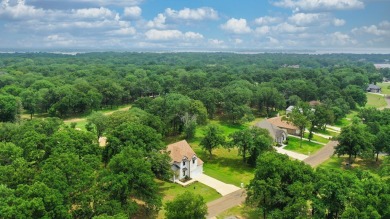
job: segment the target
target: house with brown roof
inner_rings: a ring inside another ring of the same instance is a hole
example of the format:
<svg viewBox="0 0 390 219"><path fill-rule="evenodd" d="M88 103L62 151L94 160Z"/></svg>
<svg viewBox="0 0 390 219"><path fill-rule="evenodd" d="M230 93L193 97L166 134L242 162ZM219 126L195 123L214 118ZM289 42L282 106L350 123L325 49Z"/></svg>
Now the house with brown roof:
<svg viewBox="0 0 390 219"><path fill-rule="evenodd" d="M270 134L270 135L274 140L277 144L282 145L283 143L287 138L287 131L278 127L274 125L268 121L267 120L263 120L263 121L256 123L255 126L256 127L262 128L268 130L268 131Z"/></svg>
<svg viewBox="0 0 390 219"><path fill-rule="evenodd" d="M167 146L167 150L171 159L171 170L173 171L173 175L171 180L174 181L183 179L187 177L189 178L193 178L203 173L203 161L199 158L198 158L196 154L186 140L183 140L178 142L171 144Z"/></svg>
<svg viewBox="0 0 390 219"><path fill-rule="evenodd" d="M282 129L286 130L288 134L292 135L296 135L298 136L300 135L300 131L298 127L295 126L289 122L282 119L282 117L278 116L279 117L275 117L267 119L268 122Z"/></svg>

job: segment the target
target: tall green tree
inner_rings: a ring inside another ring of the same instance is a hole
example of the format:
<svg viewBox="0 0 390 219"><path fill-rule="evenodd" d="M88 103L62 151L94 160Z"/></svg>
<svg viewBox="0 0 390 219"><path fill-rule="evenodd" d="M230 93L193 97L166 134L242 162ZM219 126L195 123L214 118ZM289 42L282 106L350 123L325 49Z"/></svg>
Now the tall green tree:
<svg viewBox="0 0 390 219"><path fill-rule="evenodd" d="M352 161L352 156L356 156L361 155L372 152L372 148L373 136L364 129L363 125L360 124L356 125L352 125L342 128L339 136L338 137L339 144L335 148L335 152L338 156L347 154L349 156L348 160L351 165Z"/></svg>
<svg viewBox="0 0 390 219"><path fill-rule="evenodd" d="M220 130L218 126L214 125L210 125L206 128L206 132L204 138L201 140L200 145L203 149L209 152L210 159L212 156L212 151L225 143L225 137L223 136L223 132Z"/></svg>
<svg viewBox="0 0 390 219"><path fill-rule="evenodd" d="M14 122L18 120L20 115L22 106L21 102L18 98L11 95L7 95L1 94L0 97L0 122Z"/></svg>
<svg viewBox="0 0 390 219"><path fill-rule="evenodd" d="M249 129L239 130L228 136L232 139L229 143L229 147L238 147L239 156L240 154L244 163L248 163L252 166L255 166L257 157L266 151L272 150L272 143L273 141L269 134L268 130L263 129L255 127ZM249 159L247 160L248 155Z"/></svg>
<svg viewBox="0 0 390 219"><path fill-rule="evenodd" d="M89 116L87 118L88 123L89 123L93 124L94 128L95 131L97 136L97 141L102 136L108 125L108 117L102 113L100 112L94 112Z"/></svg>
<svg viewBox="0 0 390 219"><path fill-rule="evenodd" d="M166 203L166 208L165 206L166 211L165 216L168 219L180 219L184 218L193 219L199 219L206 218L207 210L207 206L202 196L194 194L188 191L187 191L182 194L178 195L173 201L169 202Z"/></svg>
<svg viewBox="0 0 390 219"><path fill-rule="evenodd" d="M278 154L274 152L265 152L257 161L255 175L248 186L246 203L251 206L261 209L262 213L262 218L266 218L270 215L274 218L305 218L309 209L308 202L311 198L313 189L312 184L314 175L311 167L300 162L291 160L285 155Z"/></svg>
<svg viewBox="0 0 390 219"><path fill-rule="evenodd" d="M158 191L158 186L154 179L154 175L151 169L151 165L144 156L142 152L133 149L129 147L125 148L118 154L113 157L108 165L108 171L102 179L102 187L110 193L112 198L120 202L123 208L136 210L138 205L135 199L145 202L145 206L151 211L158 211L162 204L161 201L161 196ZM135 212L131 211L127 213L130 218Z"/></svg>

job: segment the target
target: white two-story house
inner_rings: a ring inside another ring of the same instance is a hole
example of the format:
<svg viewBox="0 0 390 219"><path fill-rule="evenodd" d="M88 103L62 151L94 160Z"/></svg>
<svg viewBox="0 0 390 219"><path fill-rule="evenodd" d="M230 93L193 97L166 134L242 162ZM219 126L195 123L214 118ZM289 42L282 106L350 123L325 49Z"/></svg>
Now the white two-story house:
<svg viewBox="0 0 390 219"><path fill-rule="evenodd" d="M167 150L171 158L171 168L173 172L172 181L180 180L186 178L187 175L189 178L193 178L203 173L203 160L199 159L191 147L186 140L184 140L171 144L167 146Z"/></svg>

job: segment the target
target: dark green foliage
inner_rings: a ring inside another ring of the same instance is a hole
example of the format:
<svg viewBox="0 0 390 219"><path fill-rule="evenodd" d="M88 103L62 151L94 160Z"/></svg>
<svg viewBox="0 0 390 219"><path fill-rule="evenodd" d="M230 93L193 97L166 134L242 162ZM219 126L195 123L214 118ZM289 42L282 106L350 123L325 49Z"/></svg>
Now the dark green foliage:
<svg viewBox="0 0 390 219"><path fill-rule="evenodd" d="M184 218L193 219L201 219L206 218L207 211L207 207L206 204L203 199L202 196L193 194L193 193L186 191L186 192L182 194L177 196L173 201L169 202L166 203L166 208L165 206L166 211L165 216L168 219L180 219Z"/></svg>
<svg viewBox="0 0 390 219"><path fill-rule="evenodd" d="M256 166L256 161L257 157L266 151L270 151L273 149L272 146L273 140L270 136L268 130L255 127L250 129L246 129L232 133L229 138L233 139L229 143L229 147L237 147L238 149L239 155L241 155L244 163L247 163L252 166ZM248 161L247 159L248 156Z"/></svg>
<svg viewBox="0 0 390 219"><path fill-rule="evenodd" d="M200 145L201 147L209 153L210 159L212 156L212 151L225 143L225 137L224 137L222 132L218 127L218 126L213 125L209 125L206 130L206 132L204 138L201 140Z"/></svg>
<svg viewBox="0 0 390 219"><path fill-rule="evenodd" d="M303 217L307 215L308 209L307 200L310 200L313 190L312 182L314 174L311 167L299 162L290 160L286 155L282 155L272 152L266 152L257 159L255 176L248 186L247 191L248 196L246 200L248 204L261 209L263 218L271 216L270 218L290 218Z"/></svg>

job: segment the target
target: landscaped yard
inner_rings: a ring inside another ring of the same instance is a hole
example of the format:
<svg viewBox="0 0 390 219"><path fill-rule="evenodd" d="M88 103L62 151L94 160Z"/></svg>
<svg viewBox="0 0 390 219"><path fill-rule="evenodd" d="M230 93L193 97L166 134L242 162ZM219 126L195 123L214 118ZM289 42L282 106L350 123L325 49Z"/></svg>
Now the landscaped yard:
<svg viewBox="0 0 390 219"><path fill-rule="evenodd" d="M204 199L206 203L212 201L221 197L221 196L216 190L205 185L200 183L196 182L186 187L182 187L182 186L175 183L161 181L157 179L157 181L159 185L160 191L163 195L163 204L165 205L166 202L171 201L178 195L184 193L185 191L189 191L202 196ZM164 208L158 213L158 218L164 218L165 211Z"/></svg>
<svg viewBox="0 0 390 219"><path fill-rule="evenodd" d="M315 141L323 143L328 143L329 141L329 139L327 138L322 137L315 134L313 134L313 136L312 140ZM305 132L304 134L304 138L307 138L308 140L309 133L310 132Z"/></svg>
<svg viewBox="0 0 390 219"><path fill-rule="evenodd" d="M205 132L206 126L202 126L197 128L196 134L194 139L189 142L193 149L197 154L204 162L204 172L208 175L226 183L233 184L239 187L241 182L247 184L253 177L254 169L249 167L242 162L242 157L238 155L237 149L228 149L221 147L213 151L213 155L210 160L209 154L200 147L199 144L203 137ZM247 123L242 125L233 125L214 120L211 120L210 123L218 126L223 132L228 141L228 135L236 131L237 131L251 127L251 123ZM256 120L262 120L260 118Z"/></svg>
<svg viewBox="0 0 390 219"><path fill-rule="evenodd" d="M300 145L300 140L299 138L295 138L290 136L288 139L288 144L284 149L293 151L299 153L307 155L312 154L319 150L319 149L323 147L323 145L312 142L311 142L304 140L302 142L302 148Z"/></svg>
<svg viewBox="0 0 390 219"><path fill-rule="evenodd" d="M366 93L367 97L367 102L366 107L372 107L379 108L387 106L387 104L383 96L375 94L370 93Z"/></svg>
<svg viewBox="0 0 390 219"><path fill-rule="evenodd" d="M382 94L390 94L390 89L388 88L390 85L390 83L377 83L377 86L381 87Z"/></svg>
<svg viewBox="0 0 390 219"><path fill-rule="evenodd" d="M348 160L348 156L342 156L340 157L334 156L329 159L323 163L316 167L317 168L335 169L354 170L367 170L373 173L378 173L381 162L381 156L380 158L377 164L374 159L369 160L365 159L363 160L359 158L355 159L350 169L346 168L346 164Z"/></svg>

